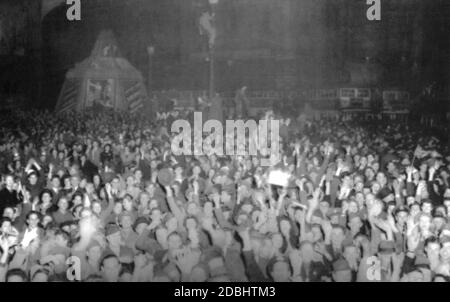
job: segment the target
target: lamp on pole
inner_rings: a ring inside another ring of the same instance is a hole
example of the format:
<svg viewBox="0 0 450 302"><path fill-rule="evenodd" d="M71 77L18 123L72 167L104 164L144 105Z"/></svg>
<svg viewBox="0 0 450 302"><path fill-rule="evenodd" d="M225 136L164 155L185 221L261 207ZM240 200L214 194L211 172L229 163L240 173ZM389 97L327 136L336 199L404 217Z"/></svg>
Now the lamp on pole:
<svg viewBox="0 0 450 302"><path fill-rule="evenodd" d="M147 85L149 94L152 88L152 84L153 80L152 76L153 72L153 58L155 51L155 47L151 45L147 47L147 52L149 57L148 66L148 81Z"/></svg>
<svg viewBox="0 0 450 302"><path fill-rule="evenodd" d="M214 32L210 38L208 42L209 50L209 95L210 101L212 101L215 95L215 43L216 33ZM211 21L213 25L213 29L215 32L216 10L219 0L208 0L210 5L211 11Z"/></svg>

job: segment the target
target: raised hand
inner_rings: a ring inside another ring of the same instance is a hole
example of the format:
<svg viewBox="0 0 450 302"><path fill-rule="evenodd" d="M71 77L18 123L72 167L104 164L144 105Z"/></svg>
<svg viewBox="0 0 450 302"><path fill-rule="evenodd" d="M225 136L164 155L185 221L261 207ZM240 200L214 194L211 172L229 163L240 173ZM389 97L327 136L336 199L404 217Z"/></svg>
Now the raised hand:
<svg viewBox="0 0 450 302"><path fill-rule="evenodd" d="M300 274L301 270L302 262L302 258L300 250L294 249L289 253L289 260L291 265L293 269L293 276L296 276Z"/></svg>
<svg viewBox="0 0 450 302"><path fill-rule="evenodd" d="M216 208L220 208L220 206L221 196L216 192L212 195L212 199Z"/></svg>
<svg viewBox="0 0 450 302"><path fill-rule="evenodd" d="M190 248L185 248L178 251L175 256L175 263L182 273L186 274L190 274L192 271L193 267L197 265L200 259L201 253L198 251L194 250Z"/></svg>
<svg viewBox="0 0 450 302"><path fill-rule="evenodd" d="M405 258L405 254L403 252L399 253L400 254L395 253L392 255L392 259L393 269L397 271L399 271L401 268L403 264Z"/></svg>
<svg viewBox="0 0 450 302"><path fill-rule="evenodd" d="M172 188L169 186L165 186L166 194L167 197L172 197L173 195Z"/></svg>
<svg viewBox="0 0 450 302"><path fill-rule="evenodd" d="M296 179L295 183L300 190L301 191L303 191L304 179Z"/></svg>
<svg viewBox="0 0 450 302"><path fill-rule="evenodd" d="M420 240L420 235L418 231L416 230L411 233L411 234L407 236L407 247L409 252L414 252L417 248L419 244Z"/></svg>

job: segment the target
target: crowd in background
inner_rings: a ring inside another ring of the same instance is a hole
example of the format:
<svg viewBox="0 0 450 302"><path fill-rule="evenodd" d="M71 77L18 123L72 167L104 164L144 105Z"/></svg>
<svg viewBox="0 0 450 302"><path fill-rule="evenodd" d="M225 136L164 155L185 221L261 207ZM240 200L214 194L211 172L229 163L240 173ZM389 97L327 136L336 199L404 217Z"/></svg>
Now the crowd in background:
<svg viewBox="0 0 450 302"><path fill-rule="evenodd" d="M0 118L0 171L2 175L0 193L0 281L9 282L86 281L181 282L270 281L279 282L450 281L450 154L447 129L441 129L442 135L419 124L388 121L369 121L339 117L319 119L271 117L280 120L282 162L272 167L261 166L261 156L174 156L171 149L171 123L180 118L190 119L192 113L172 111L160 114L154 119L114 113L72 113L60 116L44 111L18 111ZM270 174L279 171L289 175L288 184L282 187L270 183Z"/></svg>

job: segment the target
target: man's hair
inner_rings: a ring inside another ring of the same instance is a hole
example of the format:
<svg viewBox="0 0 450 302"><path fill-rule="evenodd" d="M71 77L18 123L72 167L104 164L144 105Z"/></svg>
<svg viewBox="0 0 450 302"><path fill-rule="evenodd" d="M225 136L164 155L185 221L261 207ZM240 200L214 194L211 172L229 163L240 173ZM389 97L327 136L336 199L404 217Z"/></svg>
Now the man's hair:
<svg viewBox="0 0 450 302"><path fill-rule="evenodd" d="M7 174L4 176L5 180L9 177L10 177L14 180L12 181L15 181L15 177L11 174Z"/></svg>
<svg viewBox="0 0 450 302"><path fill-rule="evenodd" d="M119 264L120 266L120 261L118 257L114 254L110 253L112 254L109 254L102 258L99 265L100 269L102 269L104 265L104 262L109 259L115 258Z"/></svg>
<svg viewBox="0 0 450 302"><path fill-rule="evenodd" d="M275 265L276 263L281 262L286 263L288 268L289 272L292 273L292 268L288 260L285 258L284 257L282 258L273 257L268 263L267 266L267 272L268 276L271 276L272 273Z"/></svg>
<svg viewBox="0 0 450 302"><path fill-rule="evenodd" d="M42 198L44 194L49 194L51 199L53 198L53 193L52 191L48 189L44 189L44 191L43 189L39 196L42 201Z"/></svg>
<svg viewBox="0 0 450 302"><path fill-rule="evenodd" d="M84 281L85 282L103 282L103 278L99 275L95 274L92 274L88 276Z"/></svg>
<svg viewBox="0 0 450 302"><path fill-rule="evenodd" d="M427 204L433 205L432 201L429 199L424 199L423 201L422 199L422 204L420 205L426 204L424 203L429 203Z"/></svg>
<svg viewBox="0 0 450 302"><path fill-rule="evenodd" d="M10 222L12 225L12 220L8 217L3 217L1 218L0 219L0 227L2 226L4 222Z"/></svg>
<svg viewBox="0 0 450 302"><path fill-rule="evenodd" d="M71 238L70 234L65 231L61 229L57 229L55 232L55 237L58 236L62 236L63 238L63 239L67 240L68 244L70 242Z"/></svg>
<svg viewBox="0 0 450 302"><path fill-rule="evenodd" d="M181 239L182 239L182 237L177 231L173 231L173 232L167 235L167 240L170 238L168 237L177 236Z"/></svg>
<svg viewBox="0 0 450 302"><path fill-rule="evenodd" d="M23 282L28 282L28 278L26 272L21 269L17 268L13 268L15 269L11 269L7 272L5 280L8 282L9 278L14 277L14 276L22 278Z"/></svg>
<svg viewBox="0 0 450 302"><path fill-rule="evenodd" d="M43 268L39 268L41 269L36 270L32 276L29 277L31 277L30 280L33 280L37 274L41 273L45 273L44 274L48 276L46 277L50 277L50 273L47 269Z"/></svg>
<svg viewBox="0 0 450 302"><path fill-rule="evenodd" d="M39 212L35 211L30 211L26 216L26 220L27 220L29 219L31 215L36 215L40 221L41 217L41 214Z"/></svg>
<svg viewBox="0 0 450 302"><path fill-rule="evenodd" d="M450 282L450 276L448 276L440 274L436 274L433 279L434 280L435 280L440 277L441 278L443 278L446 282Z"/></svg>
<svg viewBox="0 0 450 302"><path fill-rule="evenodd" d="M197 218L198 217L196 217L192 215L188 215L190 216L186 216L183 223L183 226L186 227L187 220L192 219L195 221L197 226L199 226L199 222Z"/></svg>

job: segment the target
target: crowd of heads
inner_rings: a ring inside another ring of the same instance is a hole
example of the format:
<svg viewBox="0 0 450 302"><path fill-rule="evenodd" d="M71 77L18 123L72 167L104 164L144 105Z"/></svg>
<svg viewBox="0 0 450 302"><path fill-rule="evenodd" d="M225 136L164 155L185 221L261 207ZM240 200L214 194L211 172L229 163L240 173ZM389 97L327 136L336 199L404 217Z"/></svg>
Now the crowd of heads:
<svg viewBox="0 0 450 302"><path fill-rule="evenodd" d="M281 162L271 167L261 166L261 156L175 156L171 149L171 123L178 118L189 118L190 112L171 112L159 115L156 119L107 112L57 115L42 111L19 111L2 118L0 140L0 170L2 177L0 192L0 280L6 282L22 281L145 282L248 282L268 281L273 282L450 281L450 156L448 138L413 124L334 118L310 120L281 118ZM271 181L274 172L287 176L284 186Z"/></svg>

